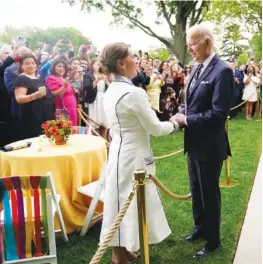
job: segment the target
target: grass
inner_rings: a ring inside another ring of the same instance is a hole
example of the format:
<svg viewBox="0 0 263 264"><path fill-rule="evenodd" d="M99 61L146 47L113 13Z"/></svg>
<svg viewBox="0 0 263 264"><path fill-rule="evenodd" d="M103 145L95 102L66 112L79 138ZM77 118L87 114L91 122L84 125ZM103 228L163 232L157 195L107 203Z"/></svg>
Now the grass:
<svg viewBox="0 0 263 264"><path fill-rule="evenodd" d="M167 218L173 233L166 240L159 244L150 246L150 264L193 264L201 262L203 264L232 264L234 257L240 232L242 226L258 163L261 151L261 128L262 124L261 120L246 121L243 115L229 122L230 142L233 156L231 159L231 177L240 181L240 186L233 188L222 188L222 222L221 229L222 249L218 252L202 260L194 260L191 258L194 253L201 248L203 244L199 242L191 244L185 242L179 238L191 232L193 227L191 207L191 201L176 201L162 195L163 203ZM66 245L61 239L57 239L58 263L63 264L73 263L76 264L88 263L97 250L100 230L100 225L98 224L90 230L83 239L77 234L70 234L69 241ZM188 174L187 170L186 157L181 154L164 160L157 161L157 174L160 180L174 192L178 194L185 194L189 192ZM180 132L172 136L153 138L152 144L155 157L181 149L183 145L183 133ZM110 251L107 252L101 263L109 263L110 259ZM222 172L221 179L225 178L225 170L223 167Z"/></svg>

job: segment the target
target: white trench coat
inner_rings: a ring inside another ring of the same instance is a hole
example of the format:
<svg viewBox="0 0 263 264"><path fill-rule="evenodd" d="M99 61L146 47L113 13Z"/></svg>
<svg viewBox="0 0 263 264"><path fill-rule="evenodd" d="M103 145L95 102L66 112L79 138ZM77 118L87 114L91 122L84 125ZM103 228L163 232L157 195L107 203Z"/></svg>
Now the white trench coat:
<svg viewBox="0 0 263 264"><path fill-rule="evenodd" d="M112 224L122 205L127 199L132 189L134 177L134 170L139 169L145 169L150 173L155 174L155 166L150 144L150 134L156 136L167 135L175 131L174 123L170 122L160 122L151 108L147 94L143 89L135 86L126 78L119 76L110 85L104 96L104 107L107 121L112 134L112 141L110 146L105 187L104 215L100 239L101 243L106 236ZM158 243L165 239L171 232L167 222L158 191L155 185L151 182L146 185L146 204L149 239L150 244ZM139 234L136 197L135 195L125 216L110 245L112 247L124 247L128 250L133 252L139 250Z"/></svg>

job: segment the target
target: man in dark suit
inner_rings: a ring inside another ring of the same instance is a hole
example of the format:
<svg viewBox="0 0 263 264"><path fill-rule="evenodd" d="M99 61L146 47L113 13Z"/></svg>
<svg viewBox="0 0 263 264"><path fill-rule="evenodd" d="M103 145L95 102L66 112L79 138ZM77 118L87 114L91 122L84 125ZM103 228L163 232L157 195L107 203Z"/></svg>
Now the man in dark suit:
<svg viewBox="0 0 263 264"><path fill-rule="evenodd" d="M11 128L11 98L6 89L4 81L4 73L7 67L8 68L14 61L13 56L13 52L11 53L10 51L10 54L6 54L6 55L7 56L3 57L3 61L0 65L0 147L5 145L11 142L10 132ZM0 53L5 51L1 50L0 49Z"/></svg>
<svg viewBox="0 0 263 264"><path fill-rule="evenodd" d="M232 106L230 107L234 107L237 105L241 103L240 99L241 93L242 95L241 85L243 81L243 78L241 73L237 67L236 69L236 65L235 62L230 62L229 65L233 72L234 80L234 97L232 102ZM232 110L229 115L232 120L238 114L239 110L239 108Z"/></svg>
<svg viewBox="0 0 263 264"><path fill-rule="evenodd" d="M229 66L217 57L213 50L214 43L214 39L212 31L204 25L200 24L190 28L187 34L187 43L189 51L196 63L189 78L189 82L186 94L185 104L180 107L179 113L172 118L185 128L184 148L188 155L188 166L192 196L193 216L195 225L192 233L184 239L190 242L201 238L206 241L204 247L193 256L195 257L203 257L216 250L220 247L220 229L221 207L221 198L219 184L219 179L223 162L227 157L231 155L230 148L225 128L225 123L228 116L234 94L234 82L233 73Z"/></svg>

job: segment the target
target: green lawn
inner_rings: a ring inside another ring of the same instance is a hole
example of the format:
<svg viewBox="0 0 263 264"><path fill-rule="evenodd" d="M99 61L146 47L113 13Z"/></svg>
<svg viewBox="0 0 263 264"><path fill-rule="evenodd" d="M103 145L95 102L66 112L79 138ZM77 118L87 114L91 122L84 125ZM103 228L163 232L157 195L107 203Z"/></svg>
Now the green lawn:
<svg viewBox="0 0 263 264"><path fill-rule="evenodd" d="M231 159L231 177L240 180L240 186L233 188L226 188L222 189L222 224L221 229L222 249L218 252L202 260L193 260L192 256L196 251L202 247L202 243L189 244L179 238L192 232L193 224L191 206L191 201L175 201L163 195L162 194L164 208L173 234L160 244L150 246L150 264L188 264L201 262L204 264L231 264L234 257L240 232L245 214L259 159L261 150L261 130L262 122L258 120L246 121L243 115L229 122L230 138L230 142L233 156ZM89 263L97 248L100 229L100 225L98 224L88 232L86 236L82 238L77 234L73 234L69 236L69 241L66 245L59 237L57 240L58 264L66 264L70 263L79 264ZM189 192L188 176L186 160L186 156L180 155L163 160L157 161L157 174L161 181L173 191L178 194L185 194ZM183 133L179 131L176 135L152 139L152 143L155 156L166 154L181 149L183 145ZM109 263L110 259L110 251L108 251L101 263ZM225 171L223 167L221 179L225 178Z"/></svg>

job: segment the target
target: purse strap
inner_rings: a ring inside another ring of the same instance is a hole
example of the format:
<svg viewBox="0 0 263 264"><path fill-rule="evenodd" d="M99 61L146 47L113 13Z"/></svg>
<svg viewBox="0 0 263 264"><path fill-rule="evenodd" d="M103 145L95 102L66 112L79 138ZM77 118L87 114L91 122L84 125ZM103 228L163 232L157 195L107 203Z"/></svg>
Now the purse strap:
<svg viewBox="0 0 263 264"><path fill-rule="evenodd" d="M60 97L60 101L62 108L65 108L64 102L62 98L63 97Z"/></svg>

